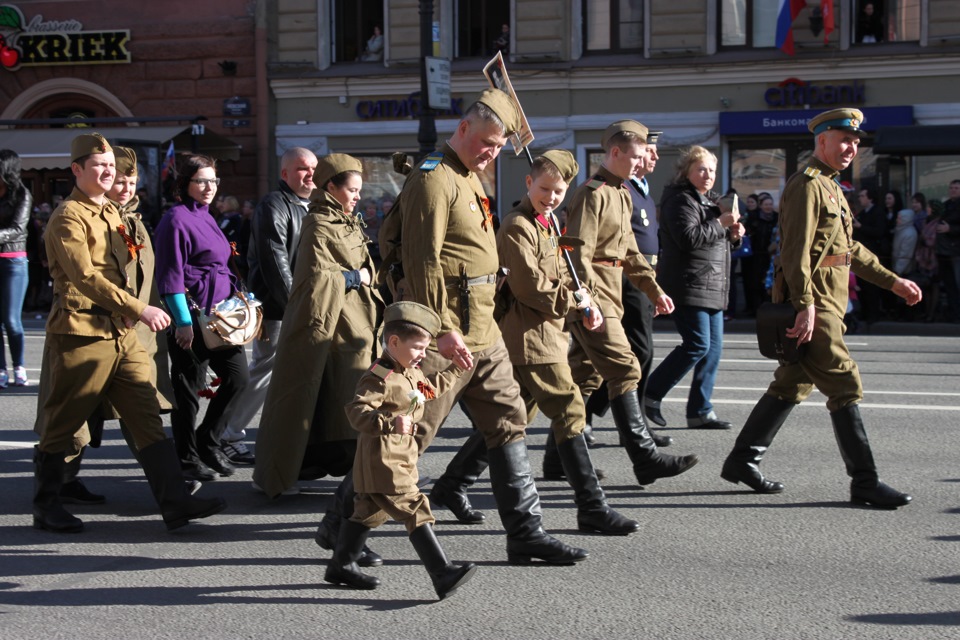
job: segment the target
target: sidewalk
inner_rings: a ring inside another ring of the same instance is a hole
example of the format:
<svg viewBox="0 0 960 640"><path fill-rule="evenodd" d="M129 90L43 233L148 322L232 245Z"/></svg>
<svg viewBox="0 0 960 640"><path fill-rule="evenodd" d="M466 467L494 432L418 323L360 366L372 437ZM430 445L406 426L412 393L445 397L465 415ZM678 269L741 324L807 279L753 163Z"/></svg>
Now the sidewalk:
<svg viewBox="0 0 960 640"><path fill-rule="evenodd" d="M869 325L861 322L859 329L855 334L847 334L847 336L880 335L905 336L960 337L960 324L950 323L905 322L881 321ZM724 322L724 334L756 334L755 322L753 318L738 318ZM675 327L669 316L655 318L654 323L654 331L675 331Z"/></svg>

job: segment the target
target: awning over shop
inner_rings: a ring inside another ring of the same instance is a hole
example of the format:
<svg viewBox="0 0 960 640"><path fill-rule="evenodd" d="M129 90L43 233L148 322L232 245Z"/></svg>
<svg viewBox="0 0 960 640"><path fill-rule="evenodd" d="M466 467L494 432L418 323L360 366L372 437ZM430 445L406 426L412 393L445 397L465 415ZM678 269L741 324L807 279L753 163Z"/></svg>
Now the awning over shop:
<svg viewBox="0 0 960 640"><path fill-rule="evenodd" d="M0 148L14 149L21 158L23 169L70 169L70 144L73 138L85 132L99 131L112 143L141 143L165 145L172 140L177 152L189 152L194 150L191 124L178 126L134 127L67 128L49 129L12 129L0 130ZM209 155L219 160L239 160L241 146L230 139L206 129L202 135L196 136L196 152Z"/></svg>
<svg viewBox="0 0 960 640"><path fill-rule="evenodd" d="M890 126L878 128L873 148L876 153L896 155L960 155L960 125L939 125L919 126Z"/></svg>

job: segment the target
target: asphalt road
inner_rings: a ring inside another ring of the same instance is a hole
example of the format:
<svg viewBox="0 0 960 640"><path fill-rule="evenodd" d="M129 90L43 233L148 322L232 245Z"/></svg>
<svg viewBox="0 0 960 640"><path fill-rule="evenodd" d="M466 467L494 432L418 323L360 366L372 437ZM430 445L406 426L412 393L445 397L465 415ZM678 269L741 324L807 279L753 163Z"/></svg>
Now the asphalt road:
<svg viewBox="0 0 960 640"><path fill-rule="evenodd" d="M302 494L270 501L252 489L250 468L202 487L202 495L223 495L231 505L224 514L167 534L141 474L112 425L103 447L88 454L83 473L89 487L108 496L106 505L71 509L87 523L83 534L61 535L32 530L30 511L35 386L0 391L0 638L482 638L835 639L839 638L960 638L960 477L957 422L960 417L960 342L956 337L850 336L850 345L860 365L866 391L862 411L883 479L914 496L914 504L893 512L850 506L847 480L822 397L816 394L794 412L763 462L764 473L788 486L783 494L762 497L720 480L718 471L737 433L683 430L686 380L665 399L663 411L676 442L670 453L698 452L704 460L688 474L639 489L608 417L600 420L594 461L609 474L605 483L610 504L643 524L639 533L619 539L578 533L570 489L562 483L539 481L546 529L566 541L590 550L590 559L574 567L514 567L506 564L505 543L486 476L479 482L472 499L488 516L485 526L456 525L447 510L439 509L437 533L450 558L480 564L475 579L448 600L437 603L429 580L399 524L389 524L376 531L370 545L387 558L384 567L370 570L384 582L375 592L357 592L323 583L326 553L313 544L313 532L337 482L330 478L303 484ZM767 385L775 364L760 357L751 335L728 335L714 399L719 415L740 426ZM453 414L422 463L422 473L437 477L468 432L462 414ZM541 416L529 430L530 460L539 474L546 423ZM27 338L29 375L36 380L44 334L32 328ZM678 340L666 331L656 336L660 357Z"/></svg>

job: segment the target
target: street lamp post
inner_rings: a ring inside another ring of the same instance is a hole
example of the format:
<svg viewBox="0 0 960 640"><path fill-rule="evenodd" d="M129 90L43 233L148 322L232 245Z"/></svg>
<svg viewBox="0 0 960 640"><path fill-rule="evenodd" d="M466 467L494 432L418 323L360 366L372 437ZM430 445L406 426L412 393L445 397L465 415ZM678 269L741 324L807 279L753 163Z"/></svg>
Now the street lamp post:
<svg viewBox="0 0 960 640"><path fill-rule="evenodd" d="M427 57L433 56L433 0L420 0L420 74L421 78L420 99L420 112L418 136L421 157L430 153L436 148L437 135L433 110L429 106L427 75Z"/></svg>

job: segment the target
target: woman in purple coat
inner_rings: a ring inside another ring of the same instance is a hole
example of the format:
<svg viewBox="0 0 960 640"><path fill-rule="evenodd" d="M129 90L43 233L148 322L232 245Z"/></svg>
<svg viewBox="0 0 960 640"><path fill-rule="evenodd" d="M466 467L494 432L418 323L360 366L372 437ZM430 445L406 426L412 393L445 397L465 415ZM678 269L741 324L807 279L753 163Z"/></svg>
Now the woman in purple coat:
<svg viewBox="0 0 960 640"><path fill-rule="evenodd" d="M158 289L174 320L176 328L168 337L171 371L176 406L171 415L172 429L185 477L205 481L234 474L234 469L220 449L220 438L225 426L224 413L229 404L246 385L248 380L246 356L242 346L213 350L207 348L202 338L198 321L200 310L209 315L210 309L237 291L237 280L230 268L232 248L209 211L219 183L214 160L206 156L192 155L185 158L179 171L177 186L180 203L172 208L158 224L155 235L156 275ZM196 426L200 391L206 387L206 371L208 364L221 380L200 425Z"/></svg>

